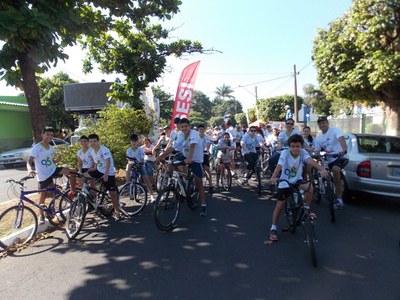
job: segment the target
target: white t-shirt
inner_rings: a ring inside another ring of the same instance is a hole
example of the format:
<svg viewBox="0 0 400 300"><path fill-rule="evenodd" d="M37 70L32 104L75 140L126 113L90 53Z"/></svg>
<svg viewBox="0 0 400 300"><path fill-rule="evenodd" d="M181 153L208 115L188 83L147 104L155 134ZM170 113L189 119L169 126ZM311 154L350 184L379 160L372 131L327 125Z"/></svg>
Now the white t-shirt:
<svg viewBox="0 0 400 300"><path fill-rule="evenodd" d="M256 135L253 137L251 137L249 133L245 133L243 137L241 143L243 143L246 147L249 152L256 153L256 147L261 147L262 143L263 145L263 140L261 136L260 135ZM242 146L242 153L243 155L247 152L246 151Z"/></svg>
<svg viewBox="0 0 400 300"><path fill-rule="evenodd" d="M286 131L284 131L280 132L277 139L282 141L282 149L287 149L289 148L288 141L289 137L296 134L302 136L302 134L301 132L297 130L293 130L289 136Z"/></svg>
<svg viewBox="0 0 400 300"><path fill-rule="evenodd" d="M196 144L192 160L195 162L199 163L203 163L203 150L201 140L199 134L196 130L190 130L190 132L188 137L186 140L183 133L178 135L178 138L176 142L173 147L175 150L179 150L178 149L174 147L182 147L183 151L182 152L183 154L187 159L189 151L189 146L192 144Z"/></svg>
<svg viewBox="0 0 400 300"><path fill-rule="evenodd" d="M200 137L201 142L203 151L205 151L209 143L210 145L211 141L208 135L203 136L205 137Z"/></svg>
<svg viewBox="0 0 400 300"><path fill-rule="evenodd" d="M298 157L294 158L291 154L289 149L284 149L281 153L278 164L282 166L282 170L281 174L280 179L285 179L292 183L296 183L297 181L302 179L303 165L309 157L310 157L308 153L305 149L301 149ZM278 188L286 188L290 186L285 182L280 182Z"/></svg>
<svg viewBox="0 0 400 300"><path fill-rule="evenodd" d="M77 155L81 161L82 163L82 167L83 169L87 169L91 167L94 161L92 155L93 148L88 148L86 152L83 151L83 149L79 149L77 153Z"/></svg>
<svg viewBox="0 0 400 300"><path fill-rule="evenodd" d="M144 162L144 156L145 158L144 149L141 147L139 147L135 150L131 148L133 147L129 147L126 151L126 156L131 158L135 158L140 162Z"/></svg>
<svg viewBox="0 0 400 300"><path fill-rule="evenodd" d="M44 147L41 141L33 146L31 151L30 156L34 158L35 169L37 173L37 179L40 183L40 181L44 181L52 175L56 171L56 166L53 161L54 155L54 147L50 145L48 149Z"/></svg>
<svg viewBox="0 0 400 300"><path fill-rule="evenodd" d="M336 154L342 151L343 151L342 147L338 139L343 136L343 135L342 131L338 128L334 127L329 127L326 133L324 133L320 132L319 134L314 140L315 151L321 151L321 148L325 150L327 154ZM337 159L338 158L331 157L327 157L327 161L330 163Z"/></svg>
<svg viewBox="0 0 400 300"><path fill-rule="evenodd" d="M93 148L92 155L93 159L96 164L97 168L98 171L104 174L106 173L106 163L107 159L110 159L110 166L108 175L113 176L115 175L115 170L113 158L111 153L109 149L105 146L101 145L98 151L96 152Z"/></svg>
<svg viewBox="0 0 400 300"><path fill-rule="evenodd" d="M173 139L172 136L172 132L171 135L172 142L172 146L176 151L180 152L183 152L183 148L181 143L178 143L178 139L179 140L182 135L183 137L183 134L180 130L180 133L179 131Z"/></svg>

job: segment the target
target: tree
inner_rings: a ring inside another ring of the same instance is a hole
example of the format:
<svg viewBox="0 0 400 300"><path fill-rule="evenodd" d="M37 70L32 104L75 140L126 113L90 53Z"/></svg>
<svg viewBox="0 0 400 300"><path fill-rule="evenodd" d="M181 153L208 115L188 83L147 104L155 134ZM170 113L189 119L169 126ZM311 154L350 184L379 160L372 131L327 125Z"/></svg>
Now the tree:
<svg viewBox="0 0 400 300"><path fill-rule="evenodd" d="M347 99L374 102L378 100L385 103L389 126L393 129L391 133L399 135L400 131L399 113L400 109L400 0L355 0L347 14L331 23L327 30L319 30L318 35L314 41L313 56L321 89L325 94Z"/></svg>
<svg viewBox="0 0 400 300"><path fill-rule="evenodd" d="M190 110L191 110L190 117L191 119L192 117L192 112L196 112L200 114L201 115L203 119L208 120L211 118L213 109L213 104L210 100L203 92L199 91L195 91L192 100L192 104Z"/></svg>
<svg viewBox="0 0 400 300"><path fill-rule="evenodd" d="M52 77L48 78L39 79L38 81L41 98L41 104L48 109L48 113L46 119L46 124L52 124L52 128L53 127L57 129L68 128L74 128L74 120L72 114L65 111L64 100L64 94L63 85L70 83L77 83L77 81L72 80L66 73L60 72Z"/></svg>
<svg viewBox="0 0 400 300"><path fill-rule="evenodd" d="M221 87L217 87L215 93L218 95L216 96L220 98L223 100L235 98L231 94L234 92L232 88L228 85L223 84Z"/></svg>
<svg viewBox="0 0 400 300"><path fill-rule="evenodd" d="M235 99L230 99L232 100L227 100L222 102L219 104L214 104L213 111L213 115L216 116L222 116L222 118L225 114L229 112L234 115L234 114L243 112L242 104L237 100Z"/></svg>
<svg viewBox="0 0 400 300"><path fill-rule="evenodd" d="M314 85L310 84L308 84L303 87L303 91L305 95L304 103L309 107L313 107L315 110L317 115L323 115L327 116L333 114L331 113L337 114L339 113L336 109L332 107L334 101L329 99L327 99L326 95L321 91L317 89L315 89ZM340 100L340 104L338 107L343 104L342 100L341 102ZM351 105L350 101L348 104Z"/></svg>
<svg viewBox="0 0 400 300"><path fill-rule="evenodd" d="M161 121L158 123L164 125L169 125L171 121L171 119L174 103L174 97L173 95L162 90L162 88L158 86L153 86L152 89L154 96L154 97L159 99L160 109L160 117Z"/></svg>
<svg viewBox="0 0 400 300"><path fill-rule="evenodd" d="M200 113L195 111L191 111L189 117L190 122L192 126L197 126L201 124L208 126L209 122L207 121L210 120L206 118Z"/></svg>
<svg viewBox="0 0 400 300"><path fill-rule="evenodd" d="M258 106L260 114L262 119L270 121L270 120L275 121L284 121L286 112L285 106L288 105L294 110L294 96L290 95L279 96L270 98L262 99L258 99L258 103L260 103ZM302 97L297 96L299 110L301 106L303 102ZM252 120L249 122L253 122Z"/></svg>
<svg viewBox="0 0 400 300"><path fill-rule="evenodd" d="M160 42L167 40L169 32L156 23L154 18L169 19L178 12L179 0L161 1L163 0L143 1L120 0L116 1L98 0L87 1L81 0L55 0L25 1L3 0L0 4L0 40L5 42L0 52L0 76L11 85L23 88L31 114L32 128L35 141L40 140L40 133L44 125L45 111L40 103L36 74L45 72L52 66L56 65L59 59L65 60L69 57L64 52L64 47L76 45L79 40L84 48L88 50L88 56L84 66L85 71L92 70L92 61L98 63L102 71L106 73L115 72L125 74L127 78L125 83L114 90L111 96L116 100L128 102L137 100L141 91L161 74L166 64L166 57L173 54L179 57L185 53L204 51L200 43L187 40L180 40L168 44Z"/></svg>

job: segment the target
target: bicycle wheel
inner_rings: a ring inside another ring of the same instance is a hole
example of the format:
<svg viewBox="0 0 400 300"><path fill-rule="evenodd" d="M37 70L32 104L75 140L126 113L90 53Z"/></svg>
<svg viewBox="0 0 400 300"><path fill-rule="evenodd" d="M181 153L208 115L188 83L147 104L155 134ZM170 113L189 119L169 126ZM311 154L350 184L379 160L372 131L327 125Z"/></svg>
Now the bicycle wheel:
<svg viewBox="0 0 400 300"><path fill-rule="evenodd" d="M305 239L304 241L308 247L310 252L311 258L312 263L314 267L318 267L317 266L316 245L317 240L316 238L314 225L315 225L314 221L310 217L306 217L302 222L302 226L304 231Z"/></svg>
<svg viewBox="0 0 400 300"><path fill-rule="evenodd" d="M64 194L59 193L61 194L57 194L50 205L50 207L53 207L53 215L48 214L47 217L49 221L52 225L57 226L64 224L67 218L67 216L72 204L72 200L67 196L67 193L62 193Z"/></svg>
<svg viewBox="0 0 400 300"><path fill-rule="evenodd" d="M334 205L335 197L335 193L332 179L329 176L327 180L324 180L325 188L325 197L328 202L328 204L330 219L331 223L335 223L336 219Z"/></svg>
<svg viewBox="0 0 400 300"><path fill-rule="evenodd" d="M319 183L321 178L321 176L316 169L313 169L312 177L313 179L312 183L314 192L313 193L313 202L318 203L320 203L322 197Z"/></svg>
<svg viewBox="0 0 400 300"><path fill-rule="evenodd" d="M78 192L77 198L75 202L72 203L66 222L66 226L65 228L67 236L70 239L75 239L77 235L78 235L82 228L85 220L86 212L86 200L84 195L80 192Z"/></svg>
<svg viewBox="0 0 400 300"><path fill-rule="evenodd" d="M225 166L222 171L221 174L221 184L222 188L226 191L228 191L231 189L232 181L232 177L231 172L229 167Z"/></svg>
<svg viewBox="0 0 400 300"><path fill-rule="evenodd" d="M113 213L114 209L114 208L111 197L107 192L99 192L98 197L100 197L101 200L98 208L100 212L103 216L108 217Z"/></svg>
<svg viewBox="0 0 400 300"><path fill-rule="evenodd" d="M165 174L163 170L160 168L158 169L157 169L155 178L156 186L156 191L159 192L161 191L163 187Z"/></svg>
<svg viewBox="0 0 400 300"><path fill-rule="evenodd" d="M286 199L285 209L285 213L286 219L289 229L289 230L291 233L295 233L297 225L297 211L292 196L291 196Z"/></svg>
<svg viewBox="0 0 400 300"><path fill-rule="evenodd" d="M180 208L180 201L178 192L172 187L166 187L159 193L155 202L154 209L154 218L156 226L162 231L172 231L176 225L179 216Z"/></svg>
<svg viewBox="0 0 400 300"><path fill-rule="evenodd" d="M192 179L189 184L189 187L187 191L187 195L186 200L189 207L189 208L193 210L197 208L199 204L199 193L194 181L194 179Z"/></svg>
<svg viewBox="0 0 400 300"><path fill-rule="evenodd" d="M119 192L119 201L121 208L130 214L134 215L139 214L143 210L147 203L147 192L145 188L141 184L137 183L128 183L121 188Z"/></svg>
<svg viewBox="0 0 400 300"><path fill-rule="evenodd" d="M38 226L38 222L37 217L35 213L31 208L24 206L17 205L9 208L4 211L0 216L0 246L4 249L12 245L25 244L29 242L33 239L36 234Z"/></svg>

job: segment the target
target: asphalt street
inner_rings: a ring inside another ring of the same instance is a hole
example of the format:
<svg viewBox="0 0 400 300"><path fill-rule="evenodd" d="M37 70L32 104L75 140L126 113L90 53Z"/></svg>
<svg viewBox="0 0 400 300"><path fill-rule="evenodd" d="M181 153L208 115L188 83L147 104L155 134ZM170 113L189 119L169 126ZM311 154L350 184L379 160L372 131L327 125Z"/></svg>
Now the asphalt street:
<svg viewBox="0 0 400 300"><path fill-rule="evenodd" d="M152 207L148 206L141 215L121 222L106 220L90 215L81 234L76 241L69 241L62 230L55 230L20 252L11 253L0 261L1 290L0 299L235 299L400 299L400 287L398 283L400 272L399 223L400 203L383 199L365 199L346 205L345 209L337 212L337 221L334 225L329 222L327 205L323 203L312 206L318 216L317 231L319 241L317 245L318 267L313 267L300 230L295 233L279 232L280 241L272 243L266 239L275 202L266 191L260 198L251 186L234 186L230 192L219 192L208 198L209 215L203 218L199 216L199 211L192 211L184 205L179 220L179 227L170 233L159 232L153 221ZM283 217L280 225L284 225Z"/></svg>

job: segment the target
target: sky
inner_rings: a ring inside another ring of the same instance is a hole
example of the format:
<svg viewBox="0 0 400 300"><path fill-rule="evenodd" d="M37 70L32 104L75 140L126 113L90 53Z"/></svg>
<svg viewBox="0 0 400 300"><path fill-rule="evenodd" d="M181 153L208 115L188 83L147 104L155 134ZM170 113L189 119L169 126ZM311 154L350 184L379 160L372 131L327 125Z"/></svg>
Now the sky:
<svg viewBox="0 0 400 300"><path fill-rule="evenodd" d="M216 97L215 90L225 84L234 90L233 96L242 103L244 110L254 106L256 98L265 98L287 94L294 95L294 64L297 71L297 95L303 95L303 86L310 83L318 87L317 74L311 59L312 55L313 41L316 37L318 28L327 29L329 23L339 17L350 8L353 0L251 0L243 1L221 0L182 0L179 13L174 16L172 20L164 23L165 28L174 29L170 35L171 41L179 39L187 39L200 41L205 49L214 49L220 51L213 54L199 54L187 55L180 59L170 58L165 72L156 84L171 94L175 95L180 74L184 67L196 61L201 61L196 81L195 89L204 93L212 100ZM81 82L97 82L103 79L113 82L116 77L124 78L118 74L106 75L96 72L86 75L81 72L83 55L79 47L65 49L71 58L64 63L60 63L42 76L49 77L61 71L66 72L72 78ZM17 95L20 91L6 85L4 81L0 81L0 95Z"/></svg>

